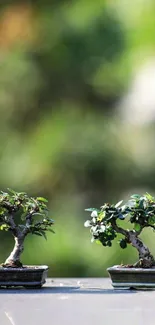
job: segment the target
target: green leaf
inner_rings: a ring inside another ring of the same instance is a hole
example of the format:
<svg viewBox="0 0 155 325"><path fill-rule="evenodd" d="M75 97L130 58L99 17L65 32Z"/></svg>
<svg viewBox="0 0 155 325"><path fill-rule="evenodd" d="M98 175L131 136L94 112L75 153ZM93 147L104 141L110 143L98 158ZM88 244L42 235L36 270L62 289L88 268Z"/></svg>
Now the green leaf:
<svg viewBox="0 0 155 325"><path fill-rule="evenodd" d="M47 235L46 237L45 231L44 231L40 229L39 231L46 240L47 240Z"/></svg>
<svg viewBox="0 0 155 325"><path fill-rule="evenodd" d="M107 244L107 246L111 247L112 245L111 241L108 241Z"/></svg>
<svg viewBox="0 0 155 325"><path fill-rule="evenodd" d="M36 204L31 202L29 202L28 205L29 208L34 208L35 209L36 208Z"/></svg>
<svg viewBox="0 0 155 325"><path fill-rule="evenodd" d="M137 194L133 194L132 196L131 194L131 198L136 199L140 199L141 195Z"/></svg>
<svg viewBox="0 0 155 325"><path fill-rule="evenodd" d="M127 244L125 240L123 239L121 239L120 242L120 246L123 250L124 249L127 247Z"/></svg>
<svg viewBox="0 0 155 325"><path fill-rule="evenodd" d="M19 192L18 195L26 196L25 195L27 196L26 192Z"/></svg>
<svg viewBox="0 0 155 325"><path fill-rule="evenodd" d="M99 212L101 211L95 208L88 208L84 210L87 211L92 212L95 211Z"/></svg>
<svg viewBox="0 0 155 325"><path fill-rule="evenodd" d="M115 206L115 208L117 208L122 204L123 200L119 201Z"/></svg>
<svg viewBox="0 0 155 325"><path fill-rule="evenodd" d="M137 233L138 232L141 230L141 226L137 223L134 223L134 229Z"/></svg>
<svg viewBox="0 0 155 325"><path fill-rule="evenodd" d="M90 220L86 220L88 221L85 221L84 226L84 227L88 228L86 227L91 227L92 224Z"/></svg>
<svg viewBox="0 0 155 325"><path fill-rule="evenodd" d="M5 230L6 232L9 228L10 227L6 224L3 224L0 226L0 230Z"/></svg>
<svg viewBox="0 0 155 325"><path fill-rule="evenodd" d="M26 212L21 215L21 220L25 221L23 220L25 220L27 215L28 215L28 212Z"/></svg>
<svg viewBox="0 0 155 325"><path fill-rule="evenodd" d="M95 240L96 244L101 245L102 245L101 241L99 240Z"/></svg>
<svg viewBox="0 0 155 325"><path fill-rule="evenodd" d="M42 213L36 212L31 215L35 216L39 216L44 217L44 214Z"/></svg>
<svg viewBox="0 0 155 325"><path fill-rule="evenodd" d="M48 218L46 219L52 223L50 224L54 224L54 220L50 218Z"/></svg>
<svg viewBox="0 0 155 325"><path fill-rule="evenodd" d="M0 207L0 215L4 215L4 208Z"/></svg>
<svg viewBox="0 0 155 325"><path fill-rule="evenodd" d="M142 198L139 202L139 207L140 209L144 209L145 205L144 207L145 200L143 199Z"/></svg>
<svg viewBox="0 0 155 325"><path fill-rule="evenodd" d="M121 208L121 211L124 212L125 212L126 209L127 211L128 207L125 205L124 204Z"/></svg>
<svg viewBox="0 0 155 325"><path fill-rule="evenodd" d="M42 235L41 233L37 231L34 231L31 233L39 236L43 236Z"/></svg>
<svg viewBox="0 0 155 325"><path fill-rule="evenodd" d="M155 223L155 216L151 216L150 218L149 216L148 222L150 225L154 225Z"/></svg>
<svg viewBox="0 0 155 325"><path fill-rule="evenodd" d="M15 195L17 194L13 189L9 188L6 189L11 193Z"/></svg>
<svg viewBox="0 0 155 325"><path fill-rule="evenodd" d="M41 202L46 202L47 204L48 200L42 197L37 197L36 199Z"/></svg>
<svg viewBox="0 0 155 325"><path fill-rule="evenodd" d="M146 192L146 194L145 195L148 200L153 201L154 199L154 197L150 195L150 194Z"/></svg>
<svg viewBox="0 0 155 325"><path fill-rule="evenodd" d="M55 234L55 231L53 229L50 228L46 230L48 231Z"/></svg>

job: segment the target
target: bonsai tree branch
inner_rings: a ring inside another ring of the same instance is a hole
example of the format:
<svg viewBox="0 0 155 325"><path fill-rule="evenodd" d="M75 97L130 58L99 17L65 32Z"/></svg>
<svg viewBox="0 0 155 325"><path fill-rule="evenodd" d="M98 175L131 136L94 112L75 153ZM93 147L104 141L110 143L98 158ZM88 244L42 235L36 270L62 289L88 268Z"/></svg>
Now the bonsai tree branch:
<svg viewBox="0 0 155 325"><path fill-rule="evenodd" d="M9 226L12 233L14 237L18 237L19 233L19 230L16 224L15 223L13 215L10 215L7 221L6 222Z"/></svg>
<svg viewBox="0 0 155 325"><path fill-rule="evenodd" d="M32 213L30 213L26 216L25 220L26 218L26 224L24 229L22 233L25 239L25 235L26 237L27 235L30 231L30 226L31 226L33 221L32 218Z"/></svg>
<svg viewBox="0 0 155 325"><path fill-rule="evenodd" d="M119 233L125 236L126 238L127 239L128 239L129 231L124 229L117 225L116 220L114 219L112 219L111 224L113 228L116 232L117 233Z"/></svg>

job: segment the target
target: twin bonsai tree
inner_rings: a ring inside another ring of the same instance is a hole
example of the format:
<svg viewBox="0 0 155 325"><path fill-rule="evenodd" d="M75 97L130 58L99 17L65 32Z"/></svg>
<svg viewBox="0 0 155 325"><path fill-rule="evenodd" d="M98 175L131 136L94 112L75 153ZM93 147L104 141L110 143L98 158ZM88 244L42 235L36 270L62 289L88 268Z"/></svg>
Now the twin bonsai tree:
<svg viewBox="0 0 155 325"><path fill-rule="evenodd" d="M123 206L121 201L114 205L114 204L105 203L99 210L90 208L85 211L91 211L91 219L85 222L85 226L90 228L92 236L92 241L97 240L104 246L111 246L113 241L119 233L123 237L120 241L121 248L126 248L129 243L138 250L139 256L139 260L132 266L135 267L150 268L155 266L155 260L148 248L139 237L144 229L150 227L155 231L155 199L150 194L146 193L144 196L136 195L132 195L129 201ZM46 237L46 232L49 231L54 232L52 228L54 221L48 217L49 212L47 206L47 199L40 197L34 198L29 196L24 192L19 193L9 189L8 193L1 192L0 197L0 230L10 231L14 237L15 243L13 250L10 255L2 265L5 267L23 267L20 258L24 248L24 242L25 238L29 233ZM128 220L132 226L130 230L126 229L126 222L122 228L122 225L125 220Z"/></svg>
<svg viewBox="0 0 155 325"><path fill-rule="evenodd" d="M155 260L148 248L142 241L139 236L145 228L151 227L155 231L155 200L150 194L146 193L145 195L141 196L136 194L131 196L130 200L124 205L122 205L123 201L121 201L114 205L113 204L105 203L99 210L90 208L85 211L91 211L91 219L85 222L85 227L90 227L90 231L92 235L92 241L98 241L104 246L112 246L112 241L116 238L118 234L122 235L122 238L119 242L121 248L126 248L128 244L130 244L137 249L139 255L139 259L134 265L130 265L130 267L135 267L150 268L155 266ZM125 220L129 221L131 225L131 230L126 229L126 225ZM122 226L124 221L124 227Z"/></svg>
<svg viewBox="0 0 155 325"><path fill-rule="evenodd" d="M20 260L21 253L23 252L24 246L24 241L26 236L31 233L37 235L46 237L46 231L54 232L51 226L53 225L54 221L48 217L48 209L46 203L48 202L45 198L39 197L36 198L30 197L24 192L18 193L10 189L9 189L8 193L0 192L0 230L10 231L14 237L15 243L13 250L10 255L2 265L2 266L7 267L22 267L22 264Z"/></svg>

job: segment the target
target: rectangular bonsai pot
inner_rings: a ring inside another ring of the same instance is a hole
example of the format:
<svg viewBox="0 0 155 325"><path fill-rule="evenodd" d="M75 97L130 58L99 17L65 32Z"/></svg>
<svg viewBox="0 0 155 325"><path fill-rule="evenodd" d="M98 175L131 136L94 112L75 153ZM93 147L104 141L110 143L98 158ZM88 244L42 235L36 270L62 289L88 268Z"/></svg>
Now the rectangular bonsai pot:
<svg viewBox="0 0 155 325"><path fill-rule="evenodd" d="M0 267L0 287L7 287L22 286L26 288L41 288L42 286L46 281L48 269L48 266L25 266L18 268L6 267L8 268L2 267Z"/></svg>
<svg viewBox="0 0 155 325"><path fill-rule="evenodd" d="M146 269L142 268L131 268L118 266L114 266L107 269L107 270L110 275L112 282L112 286L116 289L127 288L125 289L136 288L155 288L155 268Z"/></svg>

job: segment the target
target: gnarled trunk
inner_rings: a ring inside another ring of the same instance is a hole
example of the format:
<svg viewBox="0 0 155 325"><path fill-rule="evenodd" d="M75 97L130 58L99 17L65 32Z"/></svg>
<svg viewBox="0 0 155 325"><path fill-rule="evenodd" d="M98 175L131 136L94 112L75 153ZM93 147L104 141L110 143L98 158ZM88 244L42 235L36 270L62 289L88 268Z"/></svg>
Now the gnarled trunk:
<svg viewBox="0 0 155 325"><path fill-rule="evenodd" d="M13 250L3 265L6 266L18 267L22 266L22 263L20 261L20 257L24 249L23 243L24 241L24 237L22 236L18 236L20 237L14 237L15 241L14 249Z"/></svg>
<svg viewBox="0 0 155 325"><path fill-rule="evenodd" d="M134 247L138 250L139 254L139 261L132 266L136 267L140 267L147 268L154 266L155 266L155 261L153 256L150 252L147 246L142 242L140 238L138 238L135 232L131 231L129 231L128 237L129 241L133 247Z"/></svg>

